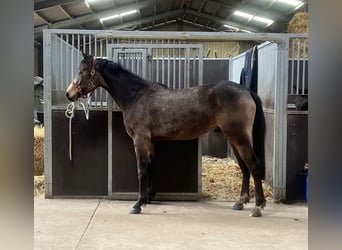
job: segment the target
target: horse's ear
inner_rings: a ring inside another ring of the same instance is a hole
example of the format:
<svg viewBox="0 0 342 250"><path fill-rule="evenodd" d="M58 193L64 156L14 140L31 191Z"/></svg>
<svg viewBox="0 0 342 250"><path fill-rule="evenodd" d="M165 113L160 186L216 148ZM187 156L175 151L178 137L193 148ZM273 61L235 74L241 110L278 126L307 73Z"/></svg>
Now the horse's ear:
<svg viewBox="0 0 342 250"><path fill-rule="evenodd" d="M88 55L86 54L87 53L82 50L81 52L83 56L84 60L85 58L85 61Z"/></svg>

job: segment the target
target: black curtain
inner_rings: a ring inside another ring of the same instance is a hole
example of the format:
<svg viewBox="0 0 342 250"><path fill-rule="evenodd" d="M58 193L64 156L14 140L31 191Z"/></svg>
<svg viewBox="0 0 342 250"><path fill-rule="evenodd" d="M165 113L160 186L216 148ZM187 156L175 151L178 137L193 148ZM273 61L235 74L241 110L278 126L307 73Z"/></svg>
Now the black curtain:
<svg viewBox="0 0 342 250"><path fill-rule="evenodd" d="M245 59L245 63L243 68L242 69L240 77L240 84L253 91L257 94L258 84L257 80L258 76L257 74L258 72L258 51L257 46L254 46L254 47L250 49L246 52Z"/></svg>

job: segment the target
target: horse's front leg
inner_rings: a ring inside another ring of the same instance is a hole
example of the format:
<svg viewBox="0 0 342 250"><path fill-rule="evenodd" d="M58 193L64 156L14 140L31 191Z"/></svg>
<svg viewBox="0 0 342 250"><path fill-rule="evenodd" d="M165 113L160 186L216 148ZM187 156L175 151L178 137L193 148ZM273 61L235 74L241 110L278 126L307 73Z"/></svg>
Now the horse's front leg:
<svg viewBox="0 0 342 250"><path fill-rule="evenodd" d="M149 185L148 166L151 162L151 151L152 145L150 141L150 140L138 138L134 140L134 145L136 154L139 185L139 190L138 199L132 210L129 212L132 214L139 214L141 211L141 206L147 203L148 201L148 189Z"/></svg>

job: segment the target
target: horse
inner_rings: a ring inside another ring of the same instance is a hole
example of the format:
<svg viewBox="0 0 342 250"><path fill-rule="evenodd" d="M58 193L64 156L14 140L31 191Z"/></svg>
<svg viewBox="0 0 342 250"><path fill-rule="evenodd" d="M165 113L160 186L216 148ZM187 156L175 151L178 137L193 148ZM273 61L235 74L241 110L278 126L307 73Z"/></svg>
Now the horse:
<svg viewBox="0 0 342 250"><path fill-rule="evenodd" d="M66 96L70 101L74 101L91 93L98 87L104 88L113 98L123 113L123 120L126 131L133 141L138 169L139 192L137 201L131 210L131 214L141 214L141 206L150 203L153 195L151 175L153 164L155 142L159 140L181 140L194 139L215 127L219 127L229 142L235 155L243 175L240 197L233 206L233 210L243 210L250 198L249 191L249 185L250 175L252 175L255 183L255 206L249 216L258 217L263 216L261 211L266 205L262 184L265 177L265 119L261 101L257 94L236 83L229 81L223 81L182 89L172 89L160 83L146 80L136 75L124 68L118 63L105 59L97 58L82 52L83 56L79 66L79 71L66 90Z"/></svg>

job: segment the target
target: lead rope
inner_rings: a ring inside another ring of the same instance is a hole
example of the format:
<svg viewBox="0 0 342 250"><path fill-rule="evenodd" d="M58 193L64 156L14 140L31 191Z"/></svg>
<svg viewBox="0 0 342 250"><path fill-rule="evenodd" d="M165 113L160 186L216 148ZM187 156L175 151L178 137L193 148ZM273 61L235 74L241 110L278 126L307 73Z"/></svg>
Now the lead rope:
<svg viewBox="0 0 342 250"><path fill-rule="evenodd" d="M69 120L69 156L70 162L72 159L72 120L74 117L74 111L76 107L76 103L77 104L79 108L80 106L83 108L85 115L85 116L88 121L89 117L88 100L87 98L87 105L86 105L82 102L78 101L69 103L67 106L65 113L65 115Z"/></svg>

